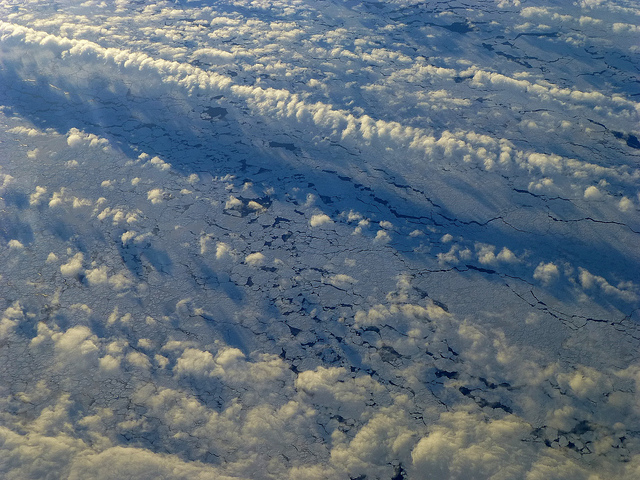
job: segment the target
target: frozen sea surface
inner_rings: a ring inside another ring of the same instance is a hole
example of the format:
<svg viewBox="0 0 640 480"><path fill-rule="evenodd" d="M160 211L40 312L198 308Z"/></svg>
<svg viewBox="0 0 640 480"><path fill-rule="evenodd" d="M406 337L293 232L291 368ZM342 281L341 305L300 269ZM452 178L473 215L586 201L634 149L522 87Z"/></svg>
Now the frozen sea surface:
<svg viewBox="0 0 640 480"><path fill-rule="evenodd" d="M0 476L9 479L604 479L640 478L640 61L640 9L635 1L523 2L515 0L464 2L297 0L55 2L0 0Z"/></svg>

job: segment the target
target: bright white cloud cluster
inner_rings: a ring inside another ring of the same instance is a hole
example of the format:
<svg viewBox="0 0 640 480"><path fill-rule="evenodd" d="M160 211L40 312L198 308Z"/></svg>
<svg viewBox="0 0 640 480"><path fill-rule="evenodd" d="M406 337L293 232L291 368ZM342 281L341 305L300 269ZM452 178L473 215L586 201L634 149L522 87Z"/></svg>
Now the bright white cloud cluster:
<svg viewBox="0 0 640 480"><path fill-rule="evenodd" d="M0 372L5 383L0 391L0 476L8 478L380 478L636 478L640 462L638 287L638 103L633 91L637 8L625 1L554 4L500 0L462 9L453 3L400 0L377 2L248 1L115 3L91 1L60 5L0 3L0 147Z"/></svg>

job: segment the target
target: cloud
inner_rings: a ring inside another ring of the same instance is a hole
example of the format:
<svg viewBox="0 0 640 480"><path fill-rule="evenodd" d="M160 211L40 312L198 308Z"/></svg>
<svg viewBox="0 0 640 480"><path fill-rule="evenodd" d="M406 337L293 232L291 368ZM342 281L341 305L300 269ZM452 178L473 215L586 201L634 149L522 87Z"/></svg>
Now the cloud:
<svg viewBox="0 0 640 480"><path fill-rule="evenodd" d="M485 53L469 60L466 36L429 24L418 32L428 38L409 53L394 43L409 31L403 15L426 9L447 26L457 17L432 12L425 2L395 0L377 5L375 19L387 26L370 30L358 9L276 1L243 3L243 9L224 14L214 5L148 5L133 14L126 2L85 4L105 14L101 26L65 8L48 16L17 11L0 24L0 47L7 72L39 79L80 108L91 106L92 116L66 119L114 134L122 148L103 151L110 143L77 127L57 136L16 129L19 161L43 163L34 169L12 162L10 192L0 200L5 244L15 238L28 247L29 255L8 252L1 296L29 298L7 309L0 320L1 354L8 363L6 410L0 430L0 476L14 479L65 475L71 478L352 478L493 477L562 478L621 475L640 465L634 451L636 372L610 370L611 358L627 364L635 351L624 316L605 298L631 298L639 289L614 270L601 278L572 237L591 238L601 222L561 220L587 217L628 224L635 207L635 177L627 162L600 155L612 138L593 121L628 133L638 105L614 89L619 61L604 86L577 73L574 87L556 68L581 68L579 63L551 62L542 76L536 51L542 43L560 57L567 36L588 38L595 57L602 44L597 22L565 19L572 6L538 10L502 0L501 22L491 24L491 12L476 9L464 13L512 39L514 17L544 18L558 37L516 37L520 59L495 54L516 51L489 36ZM532 300L526 269L539 284L550 285L563 273L581 299L544 289L546 305L564 313L560 323ZM134 121L156 123L166 135L137 140L138 129L117 118L123 112ZM299 149L277 157L253 155L272 139L286 139ZM217 156L218 146L230 154L222 166L182 163L185 155ZM509 275L465 274L463 265L472 262L509 269ZM199 114L212 104L228 109L229 115L213 126ZM584 260L585 269L563 267L568 252ZM623 232L618 242L602 235L603 244L621 251L627 238ZM244 275L273 257L277 267L253 270L253 288ZM588 187L593 185L607 202L589 203ZM291 172L313 164L315 174L305 180ZM216 134L214 153L195 145ZM545 246L537 246L530 231L549 233ZM3 114L8 126L21 119L7 107ZM386 242L394 230L394 243L372 250L371 240ZM170 192L183 192L168 207L153 207L170 198ZM372 199L376 191L387 191L387 205ZM208 169L225 170L211 183ZM307 227L330 227L329 237ZM558 254L540 263L541 250ZM140 147L156 153L130 157ZM269 204L259 199L259 190L269 191ZM627 231L612 222L603 230ZM279 17L265 22L265 8ZM172 272L159 272L166 259ZM350 24L342 29L332 15ZM33 241L15 232L33 232Z"/></svg>
<svg viewBox="0 0 640 480"><path fill-rule="evenodd" d="M584 198L588 200L594 200L599 199L602 197L602 193L600 191L597 187L592 185L592 186L587 187L584 192Z"/></svg>
<svg viewBox="0 0 640 480"><path fill-rule="evenodd" d="M43 197L44 197L47 191L47 188L45 187L40 186L36 186L36 191L30 195L29 200L30 205L32 206L36 206L40 205L43 201Z"/></svg>
<svg viewBox="0 0 640 480"><path fill-rule="evenodd" d="M311 217L309 224L313 227L321 226L322 225L334 223L328 215L324 214L316 214Z"/></svg>
<svg viewBox="0 0 640 480"><path fill-rule="evenodd" d="M263 264L265 260L265 256L261 253L259 252L255 252L250 254L245 257L245 262L250 265L255 266L259 266Z"/></svg>
<svg viewBox="0 0 640 480"><path fill-rule="evenodd" d="M230 194L229 198L225 204L225 209L240 209L243 205L241 200Z"/></svg>
<svg viewBox="0 0 640 480"><path fill-rule="evenodd" d="M154 157L150 159L148 163L162 171L166 171L170 169L171 165L163 160L156 156L154 156Z"/></svg>
<svg viewBox="0 0 640 480"><path fill-rule="evenodd" d="M216 259L221 259L232 254L231 248L225 243L223 242L218 242L216 246Z"/></svg>
<svg viewBox="0 0 640 480"><path fill-rule="evenodd" d="M344 288L354 284L358 282L357 280L350 276L345 274L336 274L327 278L326 281L330 284L336 287L340 288Z"/></svg>
<svg viewBox="0 0 640 480"><path fill-rule="evenodd" d="M586 468L569 458L551 449L535 453L531 445L526 443L530 430L528 423L512 414L500 419L488 419L480 420L478 414L464 411L441 413L439 422L430 429L430 433L419 441L411 453L412 463L412 472L427 472L440 478L493 478L497 475L507 475L511 478L519 478L544 479L550 475L570 479L583 479L589 477L591 469Z"/></svg>
<svg viewBox="0 0 640 480"><path fill-rule="evenodd" d="M77 276L83 269L83 264L84 256L81 252L77 252L67 263L60 265L60 271L63 276L72 277Z"/></svg>
<svg viewBox="0 0 640 480"><path fill-rule="evenodd" d="M536 268L533 275L534 279L538 280L544 284L544 285L548 285L558 278L559 274L559 268L552 262L547 263L541 262Z"/></svg>
<svg viewBox="0 0 640 480"><path fill-rule="evenodd" d="M125 271L122 271L108 278L109 285L117 291L123 291L128 289L133 286L133 282Z"/></svg>
<svg viewBox="0 0 640 480"><path fill-rule="evenodd" d="M94 134L88 134L76 128L71 128L67 134L67 143L71 148L87 145L91 147L100 147L105 150L108 151L110 147L110 143L107 139L99 137Z"/></svg>
<svg viewBox="0 0 640 480"><path fill-rule="evenodd" d="M387 243L391 241L391 236L386 231L382 230L378 230L374 239L374 242L381 243Z"/></svg>
<svg viewBox="0 0 640 480"><path fill-rule="evenodd" d="M7 244L10 249L15 250L20 250L24 249L24 245L18 240L14 239L12 239Z"/></svg>
<svg viewBox="0 0 640 480"><path fill-rule="evenodd" d="M625 196L623 196L618 203L618 209L623 212L626 212L634 208L634 205L632 200Z"/></svg>
<svg viewBox="0 0 640 480"><path fill-rule="evenodd" d="M214 478L222 480L244 480L241 476L228 476L221 472L215 467L200 463L186 462L175 455L155 453L142 448L115 446L100 452L96 452L88 450L82 455L78 455L70 465L68 480L81 480L87 478L98 480L116 480L124 478L136 478L142 480L149 480L161 478L165 480L180 480L187 478L198 480L204 480L208 478Z"/></svg>
<svg viewBox="0 0 640 480"><path fill-rule="evenodd" d="M513 263L517 262L518 260L514 253L506 247L503 247L497 255L495 253L495 246L476 242L475 247L478 260L481 264L497 264L498 262Z"/></svg>
<svg viewBox="0 0 640 480"><path fill-rule="evenodd" d="M579 280L582 287L587 290L598 287L605 293L609 295L614 295L631 302L638 300L637 286L633 283L629 282L628 283L622 282L619 283L618 287L613 286L604 278L600 276L594 275L587 270L579 266Z"/></svg>
<svg viewBox="0 0 640 480"><path fill-rule="evenodd" d="M147 195L147 199L150 200L152 204L157 204L162 203L166 194L165 193L162 188L156 188L149 191L148 191Z"/></svg>
<svg viewBox="0 0 640 480"><path fill-rule="evenodd" d="M105 284L108 280L107 267L105 266L100 266L100 267L85 271L85 275L89 283L93 285Z"/></svg>

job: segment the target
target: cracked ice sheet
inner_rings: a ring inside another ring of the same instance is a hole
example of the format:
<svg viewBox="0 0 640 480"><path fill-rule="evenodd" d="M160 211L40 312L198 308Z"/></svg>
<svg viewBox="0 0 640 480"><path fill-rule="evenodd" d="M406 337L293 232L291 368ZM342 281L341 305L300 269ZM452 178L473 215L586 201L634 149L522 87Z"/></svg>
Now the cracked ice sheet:
<svg viewBox="0 0 640 480"><path fill-rule="evenodd" d="M634 88L638 8L621 1L552 7L488 0L471 9L459 3L253 2L80 3L0 3L1 101L0 162L0 350L3 380L0 390L0 473L9 478L465 478L636 478L640 463L638 399L638 263L638 105Z"/></svg>

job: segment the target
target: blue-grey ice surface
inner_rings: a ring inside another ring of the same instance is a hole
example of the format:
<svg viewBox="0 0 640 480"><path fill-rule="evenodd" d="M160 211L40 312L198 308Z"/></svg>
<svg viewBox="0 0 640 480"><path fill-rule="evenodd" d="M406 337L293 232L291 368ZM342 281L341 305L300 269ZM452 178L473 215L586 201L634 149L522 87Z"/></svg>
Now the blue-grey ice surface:
<svg viewBox="0 0 640 480"><path fill-rule="evenodd" d="M513 0L443 1L237 0L197 1L0 0L0 477L8 479L570 479L640 479L640 8L634 0L527 1Z"/></svg>

